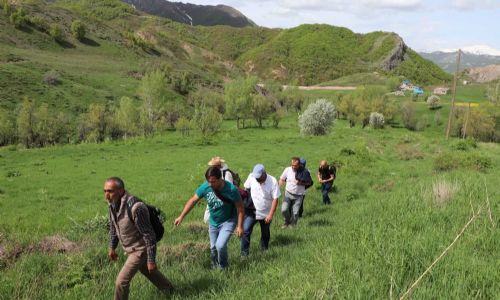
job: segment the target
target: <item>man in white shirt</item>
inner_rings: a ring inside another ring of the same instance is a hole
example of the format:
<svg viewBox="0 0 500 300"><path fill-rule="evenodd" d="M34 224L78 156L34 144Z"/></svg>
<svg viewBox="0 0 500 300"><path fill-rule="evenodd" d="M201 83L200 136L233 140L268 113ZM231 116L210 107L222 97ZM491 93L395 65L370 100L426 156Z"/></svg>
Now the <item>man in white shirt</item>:
<svg viewBox="0 0 500 300"><path fill-rule="evenodd" d="M260 246L262 250L267 250L268 248L270 237L270 225L277 207L278 199L281 194L277 180L272 176L266 173L265 168L261 163L254 166L252 173L248 177L244 184L245 188L250 191L248 200L253 202L253 207L249 202L245 209L244 232L241 242L241 256L248 256L249 252L250 240L254 225L259 222L261 230L261 235Z"/></svg>
<svg viewBox="0 0 500 300"><path fill-rule="evenodd" d="M296 172L298 171L300 164L300 158L294 156L291 160L291 166L286 168L285 169L280 177L279 183L280 187L285 185L285 194L282 205L281 211L285 220L285 224L281 227L284 229L296 225L298 218L299 212L305 193L305 186L307 182L300 181L296 179Z"/></svg>

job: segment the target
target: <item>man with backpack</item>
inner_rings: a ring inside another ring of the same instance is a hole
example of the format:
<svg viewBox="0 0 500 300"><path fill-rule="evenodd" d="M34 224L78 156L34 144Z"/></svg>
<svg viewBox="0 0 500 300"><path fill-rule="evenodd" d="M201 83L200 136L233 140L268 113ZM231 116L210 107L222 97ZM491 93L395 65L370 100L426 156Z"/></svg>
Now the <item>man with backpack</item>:
<svg viewBox="0 0 500 300"><path fill-rule="evenodd" d="M118 243L120 241L128 257L116 279L114 299L128 299L130 282L138 270L159 289L165 293L173 292L173 287L169 280L159 271L156 265L156 249L157 237L151 221L150 209L141 200L127 192L123 180L117 177L111 177L104 182L104 191L105 197L109 205L110 226L110 240L108 256L112 261L116 261L118 257L116 250Z"/></svg>
<svg viewBox="0 0 500 300"><path fill-rule="evenodd" d="M244 186L249 192L246 199L245 208L244 234L241 240L241 255L245 257L249 255L250 239L254 226L257 222L260 224L261 234L260 246L262 250L267 250L269 245L270 235L270 225L277 207L278 199L281 195L278 183L276 179L265 171L265 167L261 164L254 165L254 169L245 182Z"/></svg>
<svg viewBox="0 0 500 300"><path fill-rule="evenodd" d="M228 253L227 244L236 227L236 236L241 237L243 233L243 229L244 209L239 190L231 183L222 178L222 173L219 167L212 166L208 168L205 174L206 181L198 187L195 193L186 203L179 217L175 219L174 225L179 226L185 217L201 198L206 198L210 212L209 225L209 233L212 267L224 270L228 267Z"/></svg>
<svg viewBox="0 0 500 300"><path fill-rule="evenodd" d="M330 166L326 160L322 160L319 167L317 176L318 180L321 184L321 189L323 200L323 204L327 205L332 204L328 194L331 188L336 177L336 168L332 163Z"/></svg>
<svg viewBox="0 0 500 300"><path fill-rule="evenodd" d="M285 222L282 228L285 229L291 226L296 225L299 215L299 211L302 204L305 193L306 185L310 185L312 181L303 181L296 178L297 172L299 171L300 163L300 157L292 157L291 162L291 166L286 168L285 169L280 177L279 184L281 186L285 186L285 194L281 209Z"/></svg>

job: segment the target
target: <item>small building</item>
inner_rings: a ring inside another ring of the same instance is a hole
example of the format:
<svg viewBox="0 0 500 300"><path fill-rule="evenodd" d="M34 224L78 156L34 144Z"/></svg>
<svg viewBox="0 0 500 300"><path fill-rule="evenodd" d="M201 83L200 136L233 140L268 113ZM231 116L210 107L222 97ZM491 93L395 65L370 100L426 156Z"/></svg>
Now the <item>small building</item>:
<svg viewBox="0 0 500 300"><path fill-rule="evenodd" d="M433 94L438 95L444 95L448 94L448 93L450 89L446 87L437 87L433 90Z"/></svg>
<svg viewBox="0 0 500 300"><path fill-rule="evenodd" d="M415 96L419 96L424 94L424 90L420 87L416 86L413 88L413 92L412 95Z"/></svg>
<svg viewBox="0 0 500 300"><path fill-rule="evenodd" d="M404 80L401 84L399 88L401 91L412 90L413 90L414 87L412 83L408 80Z"/></svg>

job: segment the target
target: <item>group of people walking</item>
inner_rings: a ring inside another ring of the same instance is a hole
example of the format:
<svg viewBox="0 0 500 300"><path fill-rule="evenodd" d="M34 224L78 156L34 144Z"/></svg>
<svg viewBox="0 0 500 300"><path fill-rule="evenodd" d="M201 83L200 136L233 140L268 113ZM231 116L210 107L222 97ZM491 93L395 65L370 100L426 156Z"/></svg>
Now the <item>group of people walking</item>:
<svg viewBox="0 0 500 300"><path fill-rule="evenodd" d="M306 189L314 184L304 158L292 157L290 167L285 168L278 180L267 172L263 164L256 164L241 188L238 174L230 170L224 160L219 157L214 157L208 162L209 166L205 173L205 180L196 190L193 196L188 199L179 215L174 221L174 226L179 226L199 201L204 198L208 204L204 218L208 225L211 264L213 268L225 270L228 266L228 243L233 233L241 239L241 257L249 256L250 242L254 226L258 223L261 230L260 247L262 251L268 249L271 236L270 227L275 215L281 194L280 187L284 187L284 194L281 210L284 220L283 229L295 226L301 215ZM119 177L110 177L104 184L105 197L109 204L110 218L110 241L108 255L111 260L117 260L116 248L120 240L128 257L115 282L115 299L128 299L130 282L138 270L144 275L159 289L166 293L170 293L174 290L172 284L156 267L156 241L147 205L126 191L124 182ZM323 160L320 164L317 175L321 188L324 204L332 203L328 194L336 177L336 168Z"/></svg>

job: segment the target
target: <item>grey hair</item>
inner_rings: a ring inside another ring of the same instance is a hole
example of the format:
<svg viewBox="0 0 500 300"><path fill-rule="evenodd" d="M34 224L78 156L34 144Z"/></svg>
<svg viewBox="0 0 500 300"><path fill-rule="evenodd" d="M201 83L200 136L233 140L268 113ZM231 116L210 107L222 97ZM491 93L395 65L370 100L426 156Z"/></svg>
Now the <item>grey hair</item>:
<svg viewBox="0 0 500 300"><path fill-rule="evenodd" d="M113 181L116 185L116 187L120 189L124 189L125 187L124 181L121 178L117 177L111 177L107 179L106 182Z"/></svg>

